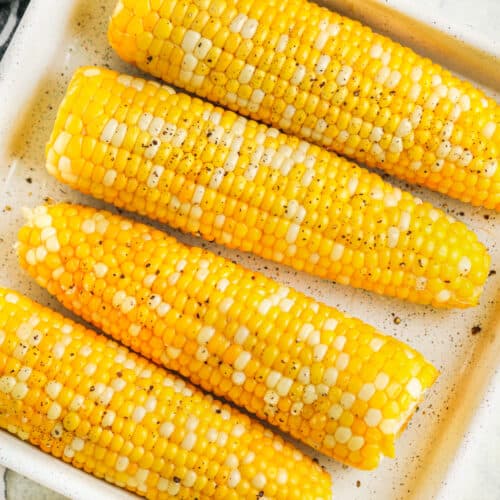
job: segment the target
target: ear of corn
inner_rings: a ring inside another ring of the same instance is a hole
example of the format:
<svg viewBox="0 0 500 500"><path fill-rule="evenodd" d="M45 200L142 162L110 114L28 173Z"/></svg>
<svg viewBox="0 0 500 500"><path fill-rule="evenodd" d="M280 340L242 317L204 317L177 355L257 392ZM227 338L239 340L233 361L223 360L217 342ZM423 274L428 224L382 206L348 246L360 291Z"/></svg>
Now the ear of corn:
<svg viewBox="0 0 500 500"><path fill-rule="evenodd" d="M12 291L0 287L0 427L39 447L44 451L114 484L126 488L150 499L178 498L188 500L205 498L224 499L255 498L304 499L315 500L331 498L330 478L320 467L280 438L235 410L212 399L178 378L111 341Z"/></svg>
<svg viewBox="0 0 500 500"><path fill-rule="evenodd" d="M154 218L187 232L285 264L341 283L416 302L442 307L466 307L477 304L489 267L489 256L475 235L462 224L442 212L383 181L380 177L356 166L331 153L252 121L157 84L99 68L81 68L75 75L60 109L47 150L47 168L59 179L73 187L119 206Z"/></svg>
<svg viewBox="0 0 500 500"><path fill-rule="evenodd" d="M329 456L359 468L371 469L377 466L382 455L393 456L395 441L427 389L435 380L438 372L420 354L396 340L379 334L374 328L273 281L204 250L187 247L159 231L112 214L86 207L61 204L36 208L19 234L19 252L21 265L66 307L148 358L180 373L196 384L232 401Z"/></svg>
<svg viewBox="0 0 500 500"><path fill-rule="evenodd" d="M120 56L143 70L189 91L371 166L381 168L394 175L467 202L498 210L500 206L500 107L468 83L460 80L430 61L353 21L304 0L196 0L145 2L119 0L109 27L109 40Z"/></svg>

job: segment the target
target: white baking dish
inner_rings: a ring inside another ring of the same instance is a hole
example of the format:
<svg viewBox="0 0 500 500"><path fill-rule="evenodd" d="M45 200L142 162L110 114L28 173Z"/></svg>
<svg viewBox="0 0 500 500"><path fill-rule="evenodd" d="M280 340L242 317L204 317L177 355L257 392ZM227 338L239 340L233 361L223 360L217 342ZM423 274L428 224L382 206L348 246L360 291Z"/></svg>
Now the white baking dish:
<svg viewBox="0 0 500 500"><path fill-rule="evenodd" d="M380 329L401 339L419 350L441 370L442 374L399 441L396 460L386 460L374 472L364 472L344 467L322 456L317 456L332 474L336 498L383 500L407 498L426 499L435 498L451 463L455 459L467 427L494 372L500 352L499 314L496 300L500 282L500 248L494 243L500 241L500 223L497 214L468 206L414 186L410 190L467 223L490 249L497 274L489 278L480 306L466 311L439 311L386 298L334 284L235 251L223 250L224 254L330 304L368 321ZM45 172L43 147L51 128L57 106L74 69L83 64L106 64L116 69L131 72L132 68L119 61L108 46L104 32L115 0L32 0L21 27L0 67L0 256L0 284L14 288L45 304L61 308L18 269L13 247L17 230L22 223L21 206L36 206L47 197L60 201L68 200L95 205L99 203L58 183ZM453 66L500 89L500 65L498 61L499 43L495 30L486 27L487 14L480 22L483 35L454 20L452 33L467 40L465 44L449 34L442 5L451 3L426 0L419 4L427 9L434 4L437 9L416 11L409 0L395 2L332 0L336 7L363 17L386 32L391 32L417 49L443 60L453 54ZM36 480L72 498L104 500L131 497L127 493L72 468L7 434L0 431L0 463ZM184 241L200 246L201 241L167 229ZM396 4L406 12L419 18L414 20L390 10ZM487 0L480 3L498 12L497 1ZM432 44L428 43L429 25L436 34ZM473 336L471 332L475 325L481 325L481 333ZM488 93L498 97L491 88Z"/></svg>

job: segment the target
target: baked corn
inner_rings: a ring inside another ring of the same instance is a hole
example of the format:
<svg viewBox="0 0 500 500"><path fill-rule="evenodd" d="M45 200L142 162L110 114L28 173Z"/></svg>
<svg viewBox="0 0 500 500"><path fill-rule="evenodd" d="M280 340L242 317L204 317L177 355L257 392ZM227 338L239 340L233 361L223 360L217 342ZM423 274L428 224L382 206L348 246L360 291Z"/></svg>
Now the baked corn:
<svg viewBox="0 0 500 500"><path fill-rule="evenodd" d="M354 159L367 165L380 168L396 176L471 203L493 209L500 210L500 108L495 101L427 59L356 22L304 0L169 0L147 1L119 0L109 27L109 40L120 56L143 70L189 91Z"/></svg>
<svg viewBox="0 0 500 500"><path fill-rule="evenodd" d="M0 287L0 427L39 447L44 451L94 475L150 499L232 499L251 498L315 500L332 498L330 478L318 465L268 430L237 411L212 399L178 378L115 343L12 291Z"/></svg>
<svg viewBox="0 0 500 500"><path fill-rule="evenodd" d="M224 110L151 82L99 68L87 67L77 71L62 102L47 150L47 168L54 176L73 187L124 208L152 217L187 232L294 267L341 283L416 302L443 307L465 307L477 304L489 267L489 256L474 234L463 225L442 212L383 181L380 177L320 148Z"/></svg>
<svg viewBox="0 0 500 500"><path fill-rule="evenodd" d="M187 377L194 383L237 404L324 453L348 464L365 469L376 468L382 455L394 456L394 444L424 393L434 382L438 372L420 354L395 339L381 335L374 328L256 273L199 248L189 248L162 232L106 212L87 207L60 204L47 207L42 206L27 214L28 222L19 232L19 253L21 265L66 307L116 339L152 360Z"/></svg>

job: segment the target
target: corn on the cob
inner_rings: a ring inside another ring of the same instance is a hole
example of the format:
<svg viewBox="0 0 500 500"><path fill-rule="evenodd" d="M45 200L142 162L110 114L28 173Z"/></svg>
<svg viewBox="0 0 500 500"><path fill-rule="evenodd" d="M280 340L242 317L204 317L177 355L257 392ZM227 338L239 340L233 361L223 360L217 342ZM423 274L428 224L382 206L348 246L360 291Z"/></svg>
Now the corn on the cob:
<svg viewBox="0 0 500 500"><path fill-rule="evenodd" d="M75 75L60 109L47 150L49 172L73 187L124 208L136 211L207 239L259 255L338 282L421 303L444 307L465 307L477 304L489 267L489 256L471 231L442 212L383 181L380 177L325 151L209 104L150 82L98 68L81 68Z"/></svg>
<svg viewBox="0 0 500 500"><path fill-rule="evenodd" d="M313 447L348 464L365 469L376 468L382 455L393 456L395 439L402 430L424 392L435 380L438 372L420 354L394 339L380 335L374 328L262 276L198 248L189 248L156 229L92 208L61 204L36 209L19 233L21 265L67 307L126 345L157 363L179 372L196 384L240 405Z"/></svg>
<svg viewBox="0 0 500 500"><path fill-rule="evenodd" d="M79 468L150 499L224 499L253 498L315 500L331 498L330 478L320 467L280 438L237 411L212 399L178 378L115 343L12 291L0 287L0 427Z"/></svg>
<svg viewBox="0 0 500 500"><path fill-rule="evenodd" d="M356 22L303 0L166 0L154 2L119 0L109 27L109 40L120 56L143 70L189 91L371 166L381 168L394 175L473 204L500 210L500 107L480 91L424 58Z"/></svg>

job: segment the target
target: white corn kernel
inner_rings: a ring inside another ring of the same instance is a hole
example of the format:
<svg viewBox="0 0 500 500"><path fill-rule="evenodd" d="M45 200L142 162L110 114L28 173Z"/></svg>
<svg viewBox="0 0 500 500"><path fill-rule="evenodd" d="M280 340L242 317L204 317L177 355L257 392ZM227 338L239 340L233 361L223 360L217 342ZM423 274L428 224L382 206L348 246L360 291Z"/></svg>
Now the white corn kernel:
<svg viewBox="0 0 500 500"><path fill-rule="evenodd" d="M325 372L322 379L323 383L329 386L334 386L337 380L338 375L338 371L336 368L332 367L328 367L325 371Z"/></svg>
<svg viewBox="0 0 500 500"><path fill-rule="evenodd" d="M258 21L255 19L250 18L245 21L245 22L241 30L241 36L245 39L249 39L253 38L257 30L258 26Z"/></svg>
<svg viewBox="0 0 500 500"><path fill-rule="evenodd" d="M334 436L337 442L341 443L342 444L346 443L351 437L352 433L350 429L346 427L341 426L337 428L337 429Z"/></svg>
<svg viewBox="0 0 500 500"><path fill-rule="evenodd" d="M416 378L412 378L406 385L406 389L411 396L416 399L417 399L421 396L422 392L422 386L420 381Z"/></svg>
<svg viewBox="0 0 500 500"><path fill-rule="evenodd" d="M227 485L231 488L235 488L239 483L241 479L241 475L238 469L232 469L228 476L227 483Z"/></svg>
<svg viewBox="0 0 500 500"><path fill-rule="evenodd" d="M270 389L274 388L280 379L281 378L281 374L277 371L271 370L268 375L266 379L266 386Z"/></svg>
<svg viewBox="0 0 500 500"><path fill-rule="evenodd" d="M175 427L173 423L169 422L164 422L160 427L159 429L160 435L167 438L171 436L175 429Z"/></svg>
<svg viewBox="0 0 500 500"><path fill-rule="evenodd" d="M304 323L298 333L297 338L300 341L306 341L309 336L314 330L314 326L310 323Z"/></svg>
<svg viewBox="0 0 500 500"><path fill-rule="evenodd" d="M471 262L469 258L465 256L463 257L462 257L458 264L458 270L461 275L466 275L470 272L471 268Z"/></svg>
<svg viewBox="0 0 500 500"><path fill-rule="evenodd" d="M318 74L323 74L326 70L329 64L331 59L329 55L322 54L318 59L318 60L315 66L315 72Z"/></svg>
<svg viewBox="0 0 500 500"><path fill-rule="evenodd" d="M496 128L496 123L491 121L487 123L486 124L482 130L482 134L485 138L490 139L492 138L495 132Z"/></svg>
<svg viewBox="0 0 500 500"><path fill-rule="evenodd" d="M50 398L52 399L56 399L61 391L62 389L62 384L56 381L52 380L53 381L48 382L46 386L45 387L45 391Z"/></svg>
<svg viewBox="0 0 500 500"><path fill-rule="evenodd" d="M246 380L246 376L243 372L239 371L234 371L231 377L232 382L236 385L239 386L243 385Z"/></svg>
<svg viewBox="0 0 500 500"><path fill-rule="evenodd" d="M59 135L54 143L53 148L56 153L60 155L64 154L67 146L70 141L72 136L67 132L63 131Z"/></svg>
<svg viewBox="0 0 500 500"><path fill-rule="evenodd" d="M303 398L302 398L304 403L309 405L313 403L317 400L317 394L314 386L310 384L311 385L306 385L305 390L304 388Z"/></svg>
<svg viewBox="0 0 500 500"><path fill-rule="evenodd" d="M385 341L380 338L376 337L370 341L370 345L371 349L375 352L378 352L385 343Z"/></svg>
<svg viewBox="0 0 500 500"><path fill-rule="evenodd" d="M466 112L470 110L471 103L470 102L470 97L467 95L465 94L461 96L459 100L459 104L461 108L464 112Z"/></svg>
<svg viewBox="0 0 500 500"><path fill-rule="evenodd" d="M382 419L382 414L380 410L378 409L373 408L369 408L365 415L364 420L368 427L375 427L379 424Z"/></svg>
<svg viewBox="0 0 500 500"><path fill-rule="evenodd" d="M205 58L212 47L212 41L204 37L201 37L195 47L193 51L193 55L200 60Z"/></svg>
<svg viewBox="0 0 500 500"><path fill-rule="evenodd" d="M278 40L278 42L275 49L276 52L282 52L286 49L289 39L288 35L284 34L282 34Z"/></svg>
<svg viewBox="0 0 500 500"><path fill-rule="evenodd" d="M238 356L235 361L234 363L234 367L235 369L240 371L244 370L247 365L251 359L251 354L247 351L242 351Z"/></svg>
<svg viewBox="0 0 500 500"><path fill-rule="evenodd" d="M315 346L313 350L313 360L316 362L321 362L324 358L328 350L328 346L324 344L319 344Z"/></svg>
<svg viewBox="0 0 500 500"><path fill-rule="evenodd" d="M374 44L370 49L369 53L371 58L377 59L381 57L383 53L383 49L381 45L377 44Z"/></svg>
<svg viewBox="0 0 500 500"><path fill-rule="evenodd" d="M292 85L299 85L302 81L306 74L306 68L303 64L298 64L291 78L290 83Z"/></svg>
<svg viewBox="0 0 500 500"><path fill-rule="evenodd" d="M307 343L311 346L315 346L319 344L320 342L320 332L317 330L313 330L309 335L307 339Z"/></svg>
<svg viewBox="0 0 500 500"><path fill-rule="evenodd" d="M277 392L279 396L284 397L287 395L291 388L293 383L293 380L287 377L282 377L279 381L276 387L276 392Z"/></svg>
<svg viewBox="0 0 500 500"><path fill-rule="evenodd" d="M422 68L417 66L417 67L412 68L412 69L410 73L410 77L414 82L418 81L422 78L423 72Z"/></svg>
<svg viewBox="0 0 500 500"><path fill-rule="evenodd" d="M309 384L310 380L310 368L307 366L303 366L299 371L297 378L297 381L304 385Z"/></svg>
<svg viewBox="0 0 500 500"><path fill-rule="evenodd" d="M363 385L358 394L359 399L364 400L362 401L367 401L374 395L375 391L375 389L374 384L370 383L367 383Z"/></svg>
<svg viewBox="0 0 500 500"><path fill-rule="evenodd" d="M343 255L345 249L344 245L343 245L339 243L334 243L330 256L330 257L333 261L337 261L341 259Z"/></svg>
<svg viewBox="0 0 500 500"><path fill-rule="evenodd" d="M394 136L389 146L389 151L393 153L398 154L402 152L403 150L403 142L401 138L401 137Z"/></svg>
<svg viewBox="0 0 500 500"><path fill-rule="evenodd" d="M388 88L394 88L397 86L401 79L401 74L398 70L393 70L386 81L385 84Z"/></svg>
<svg viewBox="0 0 500 500"><path fill-rule="evenodd" d="M490 160L489 160L484 163L484 168L483 172L484 176L489 177L493 177L497 170L498 166L498 161L494 159Z"/></svg>
<svg viewBox="0 0 500 500"><path fill-rule="evenodd" d="M336 337L335 338L333 342L333 347L339 351L342 351L347 341L346 337L344 335L340 335Z"/></svg>
<svg viewBox="0 0 500 500"><path fill-rule="evenodd" d="M19 371L17 374L17 379L22 382L26 382L29 378L32 372L32 368L31 368L27 366L23 366ZM0 338L0 345L2 343ZM1 332L0 335L1 337Z"/></svg>
<svg viewBox="0 0 500 500"><path fill-rule="evenodd" d="M265 475L261 472L260 472L256 474L252 480L252 484L256 489L260 490L264 489L265 486L267 481Z"/></svg>
<svg viewBox="0 0 500 500"><path fill-rule="evenodd" d="M398 126L396 130L395 135L399 137L404 137L410 134L412 130L412 124L409 119L405 118L403 119L402 119Z"/></svg>
<svg viewBox="0 0 500 500"><path fill-rule="evenodd" d="M192 450L196 443L197 439L197 435L193 432L188 432L185 436L180 446L184 449L188 451Z"/></svg>
<svg viewBox="0 0 500 500"><path fill-rule="evenodd" d="M390 380L389 376L384 372L380 372L377 376L374 382L374 385L377 390L384 390L387 386Z"/></svg>
<svg viewBox="0 0 500 500"><path fill-rule="evenodd" d="M200 33L197 32L192 30L187 30L181 43L181 48L186 52L193 52L196 45L200 39L201 37Z"/></svg>
<svg viewBox="0 0 500 500"><path fill-rule="evenodd" d="M275 406L277 405L280 398L277 392L273 391L267 391L264 395L264 400L267 404L271 406Z"/></svg>
<svg viewBox="0 0 500 500"><path fill-rule="evenodd" d="M400 230L396 227L392 226L388 228L388 242L387 244L389 248L396 248L397 245L399 240L400 234Z"/></svg>
<svg viewBox="0 0 500 500"><path fill-rule="evenodd" d="M380 430L385 434L392 435L390 434L395 434L398 430L399 426L398 422L394 419L384 419L380 424Z"/></svg>
<svg viewBox="0 0 500 500"><path fill-rule="evenodd" d="M354 403L356 399L354 395L352 393L346 392L342 394L340 399L340 403L344 409L349 409Z"/></svg>
<svg viewBox="0 0 500 500"><path fill-rule="evenodd" d="M16 380L14 377L10 376L4 376L0 377L0 391L6 394L8 394L12 391L16 384Z"/></svg>
<svg viewBox="0 0 500 500"><path fill-rule="evenodd" d="M335 404L330 407L328 411L328 415L331 419L336 420L338 420L341 416L344 410L343 407L338 404Z"/></svg>
<svg viewBox="0 0 500 500"><path fill-rule="evenodd" d="M49 408L47 414L47 418L51 420L55 420L59 418L60 415L62 410L61 406L57 402L53 402Z"/></svg>
<svg viewBox="0 0 500 500"><path fill-rule="evenodd" d="M116 413L112 410L106 410L103 416L101 423L103 427L111 427L116 417Z"/></svg>
<svg viewBox="0 0 500 500"><path fill-rule="evenodd" d="M384 84L389 77L391 73L391 70L386 66L382 66L375 77L376 82L380 84Z"/></svg>
<svg viewBox="0 0 500 500"><path fill-rule="evenodd" d="M320 51L324 48L329 38L329 36L328 32L324 31L320 31L317 36L314 44L314 48Z"/></svg>
<svg viewBox="0 0 500 500"><path fill-rule="evenodd" d="M443 289L436 295L436 301L439 302L447 302L451 297L451 293L449 290Z"/></svg>
<svg viewBox="0 0 500 500"><path fill-rule="evenodd" d="M357 451L363 447L365 441L363 437L359 436L352 436L349 440L347 444L348 449L351 451Z"/></svg>
<svg viewBox="0 0 500 500"><path fill-rule="evenodd" d="M346 369L349 363L350 357L347 353L341 352L338 356L336 361L336 365L335 365L338 370L342 371Z"/></svg>
<svg viewBox="0 0 500 500"><path fill-rule="evenodd" d="M340 70L338 73L336 78L336 82L339 86L346 85L351 77L352 73L353 73L353 69L351 66L345 65L340 68Z"/></svg>
<svg viewBox="0 0 500 500"><path fill-rule="evenodd" d="M243 26L247 19L248 19L246 15L242 14L238 14L232 21L230 25L229 26L230 31L236 33L240 32Z"/></svg>
<svg viewBox="0 0 500 500"><path fill-rule="evenodd" d="M260 303L258 307L258 312L263 315L265 316L268 313L272 306L272 302L268 299L263 299Z"/></svg>
<svg viewBox="0 0 500 500"><path fill-rule="evenodd" d="M336 23L333 23L328 25L327 30L330 35L330 36L334 37L338 35L340 31L340 25Z"/></svg>
<svg viewBox="0 0 500 500"><path fill-rule="evenodd" d="M244 326L240 326L237 330L235 334L234 339L235 343L240 344L240 345L244 343L248 337L250 333L249 329L248 328Z"/></svg>
<svg viewBox="0 0 500 500"><path fill-rule="evenodd" d="M255 71L255 66L247 64L246 64L241 71L238 80L241 84L245 84L249 83Z"/></svg>
<svg viewBox="0 0 500 500"><path fill-rule="evenodd" d="M294 403L293 403L290 409L290 413L293 415L300 415L300 414L302 411L303 407L303 403L301 402L296 402Z"/></svg>

